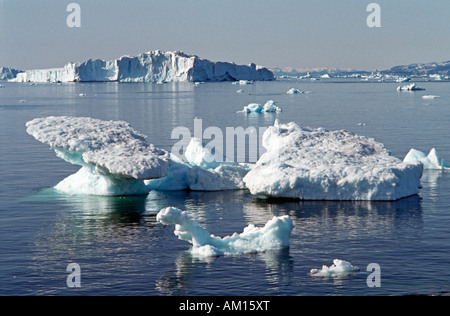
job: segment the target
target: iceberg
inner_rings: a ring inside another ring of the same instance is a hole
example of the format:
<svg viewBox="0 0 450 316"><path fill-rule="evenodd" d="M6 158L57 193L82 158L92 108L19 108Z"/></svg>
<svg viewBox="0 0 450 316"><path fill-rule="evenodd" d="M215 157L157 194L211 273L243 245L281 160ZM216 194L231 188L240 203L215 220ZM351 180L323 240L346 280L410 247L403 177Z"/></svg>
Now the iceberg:
<svg viewBox="0 0 450 316"><path fill-rule="evenodd" d="M274 126L269 127L263 135L262 143L266 151L243 179L245 184L252 194L263 197L280 198L288 198L304 200L396 200L418 194L423 170L423 166L419 163L408 164L395 157L391 156L384 146L372 139L354 134L344 130L328 131L321 128L316 129L304 128L294 123L282 124L276 119Z"/></svg>
<svg viewBox="0 0 450 316"><path fill-rule="evenodd" d="M269 112L281 112L282 110L281 108L277 106L275 101L271 100L269 100L263 105L257 103L253 103L249 104L243 108L243 110L238 112L248 113L252 113L252 112L256 113Z"/></svg>
<svg viewBox="0 0 450 316"><path fill-rule="evenodd" d="M287 215L283 216L275 217L268 221L264 227L257 227L251 224L244 228L243 232L239 234L235 233L232 235L221 238L212 234L202 227L184 211L174 207L168 207L159 211L156 219L163 224L168 225L175 225L175 229L174 234L181 240L187 241L192 244L191 253L200 257L207 257L225 255L237 255L249 253L264 252L270 250L289 247L289 237L294 226L291 218Z"/></svg>
<svg viewBox="0 0 450 316"><path fill-rule="evenodd" d="M149 192L143 180L165 177L168 173L169 167L169 154L164 150L160 149L149 143L146 136L134 130L127 122L119 121L106 121L85 117L52 116L44 118L37 118L26 123L27 133L31 135L37 140L48 145L53 148L57 156L70 163L80 165L81 169L75 174L68 177L56 185L55 189L70 194L119 195L128 195L145 194Z"/></svg>
<svg viewBox="0 0 450 316"><path fill-rule="evenodd" d="M431 149L428 155L416 149L412 148L405 157L403 161L406 163L414 163L418 161L423 164L424 169L435 169L440 170L450 168L450 166L447 161L441 159L439 154L435 148Z"/></svg>
<svg viewBox="0 0 450 316"><path fill-rule="evenodd" d="M327 277L338 278L344 278L361 270L358 267L354 266L348 261L338 259L334 259L332 264L329 268L325 265L322 266L322 269L310 269L310 275L314 277L329 278Z"/></svg>
<svg viewBox="0 0 450 316"><path fill-rule="evenodd" d="M8 80L13 79L17 76L17 74L22 72L24 71L8 67L0 67L0 81L4 81Z"/></svg>
<svg viewBox="0 0 450 316"><path fill-rule="evenodd" d="M297 94L301 94L305 92L302 91L294 88L291 88L291 89L287 91L287 94L293 95Z"/></svg>
<svg viewBox="0 0 450 316"><path fill-rule="evenodd" d="M411 83L413 84L401 86L397 87L397 91L415 91L426 90L423 88L419 88L415 83Z"/></svg>
<svg viewBox="0 0 450 316"><path fill-rule="evenodd" d="M74 63L70 62L61 68L28 70L17 73L8 80L16 82L153 82L157 83L190 81L194 82L217 81L237 81L242 82L274 80L274 74L266 68L254 64L246 65L238 65L227 62L213 62L194 55L188 55L182 52L163 52L158 50L144 53L134 56L124 56L118 59L107 61L98 59L94 60L91 59L81 63Z"/></svg>
<svg viewBox="0 0 450 316"><path fill-rule="evenodd" d="M149 190L166 191L178 191L182 190L201 191L241 190L246 188L243 179L251 168L251 165L243 163L225 162L218 162L208 149L204 147L201 139L196 138L192 138L184 153L187 163L171 153L170 165L167 176L159 179L148 180L144 182Z"/></svg>

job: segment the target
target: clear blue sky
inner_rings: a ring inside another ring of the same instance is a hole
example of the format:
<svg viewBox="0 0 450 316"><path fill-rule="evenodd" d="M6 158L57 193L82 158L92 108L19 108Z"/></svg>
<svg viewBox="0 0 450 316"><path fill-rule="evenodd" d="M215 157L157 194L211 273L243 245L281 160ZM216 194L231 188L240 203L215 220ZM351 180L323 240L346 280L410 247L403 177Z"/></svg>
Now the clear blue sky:
<svg viewBox="0 0 450 316"><path fill-rule="evenodd" d="M306 68L331 67L361 69L384 69L403 64L450 60L450 0L444 0L266 0L49 0L0 0L0 66L9 66L24 69L59 67L70 61L83 61L91 58L114 59L124 55L133 55L152 50L179 50L215 61L231 61L241 64L255 63L269 67L285 67ZM81 5L81 28L69 28L66 24L67 15L66 8L71 1ZM370 28L365 24L369 13L365 11L370 2L377 2L381 8L381 28Z"/></svg>

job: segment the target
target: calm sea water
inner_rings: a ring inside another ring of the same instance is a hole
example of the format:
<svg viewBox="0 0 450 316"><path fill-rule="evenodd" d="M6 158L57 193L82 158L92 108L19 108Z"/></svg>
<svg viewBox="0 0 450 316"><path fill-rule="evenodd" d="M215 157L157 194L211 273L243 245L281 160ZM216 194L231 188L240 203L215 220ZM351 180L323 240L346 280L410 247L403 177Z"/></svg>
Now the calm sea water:
<svg viewBox="0 0 450 316"><path fill-rule="evenodd" d="M202 118L203 130L212 125L225 131L226 127L271 126L276 118L283 122L295 121L305 126L349 130L383 142L395 157L403 158L411 147L424 151L435 147L444 159L450 160L449 126L450 118L450 82L423 82L419 84L427 90L412 93L396 91L397 83L360 83L331 80L327 81L280 80L275 82L258 82L252 85L238 86L227 83L205 83L196 87L190 83L168 84L123 84L111 83L41 84L36 85L4 83L0 95L0 295L358 295L432 294L450 290L450 172L425 171L420 195L394 202L265 202L254 198L246 191L218 192L154 192L144 197L67 196L56 193L51 187L79 169L56 157L53 151L25 133L25 123L33 118L54 115L87 116L107 120L124 120L149 137L153 144L169 150L179 140L170 138L174 128L184 126L194 132L194 118ZM214 235L225 236L240 231L250 223L262 225L275 215L291 215L295 225L289 249L257 254L199 260L190 256L188 243L178 240L173 233L174 227L156 223L156 213L165 206L175 206L186 210ZM346 260L359 267L361 272L344 279L315 279L308 275L310 269L332 264L335 258ZM280 113L247 115L237 112L251 102L264 103L272 98L284 111ZM69 273L66 269L69 263L78 263L81 269L81 288L68 288L66 282ZM371 262L381 266L381 287L371 288L365 283L370 273L365 270ZM287 96L286 91L292 87L313 93ZM420 97L425 94L440 95L441 99L425 100Z"/></svg>

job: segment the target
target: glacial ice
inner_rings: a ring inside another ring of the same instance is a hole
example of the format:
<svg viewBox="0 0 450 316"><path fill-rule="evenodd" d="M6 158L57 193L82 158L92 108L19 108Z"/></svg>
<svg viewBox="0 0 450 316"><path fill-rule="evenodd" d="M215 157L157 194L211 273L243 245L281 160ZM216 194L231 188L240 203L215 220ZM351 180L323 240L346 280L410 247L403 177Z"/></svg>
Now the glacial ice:
<svg viewBox="0 0 450 316"><path fill-rule="evenodd" d="M54 149L57 156L71 163L82 167L77 173L68 177L59 183L55 188L66 193L73 194L119 195L147 194L148 192L143 180L165 177L168 173L169 167L169 153L156 147L148 142L146 136L134 130L127 122L119 121L106 121L85 117L52 116L45 118L37 118L26 123L27 132L40 142L47 144Z"/></svg>
<svg viewBox="0 0 450 316"><path fill-rule="evenodd" d="M332 264L329 268L325 265L322 266L322 269L310 269L310 275L314 277L318 277L325 278L329 277L336 278L344 278L352 274L360 271L359 267L354 266L348 261L338 259L334 259Z"/></svg>
<svg viewBox="0 0 450 316"><path fill-rule="evenodd" d="M435 148L431 149L428 155L416 149L412 148L405 157L403 161L406 163L414 163L418 161L423 164L424 169L435 169L440 170L450 168L448 162L443 159L441 159L439 154Z"/></svg>
<svg viewBox="0 0 450 316"><path fill-rule="evenodd" d="M256 103L251 103L244 107L242 111L238 111L241 112L246 113L250 113L255 112L253 113L272 112L280 112L283 110L278 106L277 106L275 101L271 100L269 100L263 105Z"/></svg>
<svg viewBox="0 0 450 316"><path fill-rule="evenodd" d="M276 120L274 126L268 128L264 134L262 143L266 151L243 179L245 184L253 195L278 198L290 198L306 200L394 200L413 195L418 194L423 167L420 163L407 164L389 154L383 145L370 138L357 135L343 130L335 131L327 131L321 128L317 129L304 128L292 122L287 124L281 124Z"/></svg>
<svg viewBox="0 0 450 316"><path fill-rule="evenodd" d="M184 211L174 207L168 207L161 210L157 215L157 220L163 224L168 225L175 225L175 229L174 234L181 240L187 241L192 244L191 254L201 257L207 257L225 255L235 255L268 251L268 250L284 248L289 246L289 237L294 226L291 218L287 215L283 216L275 217L268 221L264 227L257 227L251 224L244 228L243 232L239 234L235 233L232 235L221 238L212 234L202 227Z"/></svg>
<svg viewBox="0 0 450 316"><path fill-rule="evenodd" d="M81 63L68 63L62 68L28 70L7 76L10 81L21 82L134 82L153 82L157 83L191 81L195 82L214 81L240 81L247 83L254 80L275 80L272 72L266 68L251 64L247 66L226 62L213 62L194 55L188 55L181 52L164 52L156 50L140 54L136 57L130 56L124 56L118 59L109 61L91 59Z"/></svg>
<svg viewBox="0 0 450 316"><path fill-rule="evenodd" d="M187 162L182 161L179 157L171 154L170 166L167 177L145 181L146 186L149 190L168 191L190 190L195 191L212 191L235 190L245 189L245 185L243 179L250 169L251 165L243 163L225 162L218 162L212 154L209 149L205 148L201 140L197 138L192 138L184 153Z"/></svg>

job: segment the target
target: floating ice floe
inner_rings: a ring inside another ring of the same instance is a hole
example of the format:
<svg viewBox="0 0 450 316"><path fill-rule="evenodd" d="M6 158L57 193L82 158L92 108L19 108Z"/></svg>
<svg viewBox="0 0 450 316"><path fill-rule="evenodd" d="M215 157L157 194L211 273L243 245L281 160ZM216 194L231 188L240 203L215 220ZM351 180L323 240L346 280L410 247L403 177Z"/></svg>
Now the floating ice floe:
<svg viewBox="0 0 450 316"><path fill-rule="evenodd" d="M252 194L259 196L308 200L394 200L413 195L418 194L423 167L420 163L405 163L389 154L384 145L372 139L342 130L336 131L327 131L321 128L317 129L304 128L292 122L287 124L281 124L276 120L274 126L268 128L263 136L262 144L266 151L243 179L245 184Z"/></svg>
<svg viewBox="0 0 450 316"><path fill-rule="evenodd" d="M54 187L58 190L70 194L117 195L124 195L147 194L149 189L145 186L144 180L164 177L168 174L169 166L169 154L164 150L158 148L148 142L146 136L134 130L127 122L119 121L106 121L85 117L53 117L38 118L26 123L27 132L39 141L47 144L55 150L57 156L71 163L83 166L77 173L66 178Z"/></svg>
<svg viewBox="0 0 450 316"><path fill-rule="evenodd" d="M205 148L201 140L197 138L192 138L186 150L184 155L188 162L183 161L174 155L171 155L170 167L167 176L159 179L145 181L147 188L151 190L168 191L190 190L195 191L209 191L240 190L246 188L243 179L251 168L251 164L228 162L221 162L212 155L209 149Z"/></svg>
<svg viewBox="0 0 450 316"><path fill-rule="evenodd" d="M350 262L338 259L334 259L332 264L329 268L325 265L322 266L322 269L310 269L310 275L314 277L326 278L330 277L335 278L343 278L347 277L352 274L359 272L361 270L357 267L352 265Z"/></svg>
<svg viewBox="0 0 450 316"><path fill-rule="evenodd" d="M418 87L415 83L413 83L409 85L401 86L397 87L397 91L413 91L426 90L423 88Z"/></svg>
<svg viewBox="0 0 450 316"><path fill-rule="evenodd" d="M421 97L424 99L439 99L440 97L441 96L431 95L425 95Z"/></svg>
<svg viewBox="0 0 450 316"><path fill-rule="evenodd" d="M431 149L428 155L420 151L413 148L408 153L405 157L403 161L406 163L414 163L418 161L424 165L424 169L438 169L438 170L450 168L448 162L443 159L441 159L439 154L435 148Z"/></svg>
<svg viewBox="0 0 450 316"><path fill-rule="evenodd" d="M175 229L174 234L180 239L188 242L192 244L191 253L200 257L206 257L224 255L235 255L268 251L268 250L284 248L289 246L289 237L294 226L291 218L287 216L274 217L266 223L265 227L257 227L251 224L245 228L241 234L235 233L232 235L221 238L212 234L202 227L194 220L190 218L186 212L174 207L168 207L161 210L157 215L157 221L167 225L175 225Z"/></svg>
<svg viewBox="0 0 450 316"><path fill-rule="evenodd" d="M291 88L291 89L286 92L286 93L292 95L305 93L303 91L293 88Z"/></svg>
<svg viewBox="0 0 450 316"><path fill-rule="evenodd" d="M242 111L238 111L241 112L246 113L250 113L255 112L253 113L272 112L281 112L282 110L281 108L277 106L275 101L271 100L269 100L263 105L256 103L252 103L244 107Z"/></svg>

